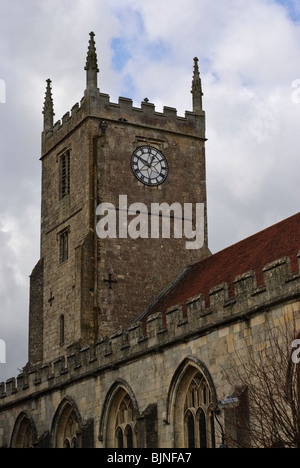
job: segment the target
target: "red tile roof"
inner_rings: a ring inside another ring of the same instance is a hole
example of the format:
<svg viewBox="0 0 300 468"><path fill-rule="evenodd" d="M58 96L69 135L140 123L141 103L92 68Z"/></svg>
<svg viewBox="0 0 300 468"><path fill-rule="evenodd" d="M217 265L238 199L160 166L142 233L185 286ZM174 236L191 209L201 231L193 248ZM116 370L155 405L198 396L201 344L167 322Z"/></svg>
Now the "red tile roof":
<svg viewBox="0 0 300 468"><path fill-rule="evenodd" d="M256 272L257 284L258 288L263 285L263 268L268 264L284 257L289 257L291 261L291 267L292 273L299 273L298 259L297 255L300 251L300 213L291 217L213 255L191 266L178 282L150 308L148 310L144 318L157 312L165 313L168 308L178 304L182 304L185 311L185 303L191 298L199 294L204 294L208 306L209 291L214 287L223 283L227 283L229 288L229 295L233 297L233 283L236 277L252 270Z"/></svg>

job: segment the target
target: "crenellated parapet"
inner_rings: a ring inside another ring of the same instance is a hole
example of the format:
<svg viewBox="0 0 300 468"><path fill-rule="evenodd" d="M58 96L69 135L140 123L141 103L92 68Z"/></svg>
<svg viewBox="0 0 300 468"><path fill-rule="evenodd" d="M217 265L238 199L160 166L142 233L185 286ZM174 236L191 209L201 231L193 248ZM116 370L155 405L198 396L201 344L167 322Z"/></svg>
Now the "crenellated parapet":
<svg viewBox="0 0 300 468"><path fill-rule="evenodd" d="M132 99L120 97L117 103L111 102L108 94L100 93L98 90L91 96L87 93L80 103L76 103L71 110L64 115L61 120L57 121L52 128L47 127L43 133L43 156L49 152L55 145L70 134L84 122L88 119L97 119L108 123L112 122L121 126L134 125L148 129L152 127L155 130L182 134L195 137L196 138L205 139L205 111L199 111L196 113L186 111L185 116L183 117L178 116L176 108L164 107L163 112L157 112L154 104L145 101L141 103L141 107L134 107Z"/></svg>
<svg viewBox="0 0 300 468"><path fill-rule="evenodd" d="M300 300L300 251L298 255L299 272L292 275L290 265L290 258L286 257L266 265L263 270L264 284L258 288L256 274L253 270L234 278L234 294L229 296L229 286L226 282L210 289L208 304L201 292L196 296L191 298L184 304L178 304L168 309L155 314L125 330L120 330L111 336L102 338L93 346L89 346L82 349L75 345L67 356L62 356L52 362L38 365L32 368L24 368L23 373L18 376L0 384L0 407L14 403L21 399L67 386L71 383L98 376L105 372L116 369L127 363L151 354L161 352L165 349L211 333L214 329L220 329L253 317L257 314L267 312L273 307L287 302Z"/></svg>

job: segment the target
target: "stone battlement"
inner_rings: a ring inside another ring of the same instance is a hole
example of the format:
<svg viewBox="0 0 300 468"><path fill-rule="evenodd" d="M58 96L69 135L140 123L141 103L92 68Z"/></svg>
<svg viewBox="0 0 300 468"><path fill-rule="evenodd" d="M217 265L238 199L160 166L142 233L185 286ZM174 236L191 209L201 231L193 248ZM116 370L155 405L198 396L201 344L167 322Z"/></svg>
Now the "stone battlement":
<svg viewBox="0 0 300 468"><path fill-rule="evenodd" d="M156 112L154 104L143 101L140 108L134 107L131 99L120 97L118 103L110 102L110 95L101 93L95 93L94 96L87 95L81 100L80 104L76 103L71 110L64 115L61 120L57 121L51 129L43 132L43 156L51 150L54 146L75 129L87 118L97 118L101 120L118 122L119 124L136 125L142 128L143 126L157 130L178 133L202 139L205 139L205 112L203 111L196 113L186 111L185 117L178 116L176 108L164 107L163 112Z"/></svg>
<svg viewBox="0 0 300 468"><path fill-rule="evenodd" d="M184 304L180 304L160 313L155 314L125 330L120 330L112 336L103 338L93 346L84 348L74 346L69 355L61 357L52 362L38 365L32 369L24 368L24 372L17 377L0 384L0 409L32 395L43 393L67 386L72 382L94 377L110 370L115 370L124 364L154 353L158 353L179 343L197 337L205 336L213 330L224 328L241 321L248 320L278 303L283 303L300 297L300 272L292 274L290 266L290 258L286 257L265 266L263 270L264 285L257 288L256 276L255 272L251 271L237 277L234 282L234 296L229 297L227 283L218 285L210 290L208 307L202 293L190 299ZM298 252L298 262L300 271L300 252Z"/></svg>

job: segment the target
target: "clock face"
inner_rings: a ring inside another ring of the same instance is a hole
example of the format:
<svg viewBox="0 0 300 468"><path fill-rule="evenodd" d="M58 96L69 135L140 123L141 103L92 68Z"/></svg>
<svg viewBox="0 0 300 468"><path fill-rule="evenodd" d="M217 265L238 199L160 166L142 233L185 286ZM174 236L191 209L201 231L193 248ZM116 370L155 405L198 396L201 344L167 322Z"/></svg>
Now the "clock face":
<svg viewBox="0 0 300 468"><path fill-rule="evenodd" d="M162 184L167 178L169 170L168 164L166 159L162 152L156 148L149 146L141 146L135 150L132 156L131 163L132 170L137 179L144 184L148 186L157 186Z"/></svg>

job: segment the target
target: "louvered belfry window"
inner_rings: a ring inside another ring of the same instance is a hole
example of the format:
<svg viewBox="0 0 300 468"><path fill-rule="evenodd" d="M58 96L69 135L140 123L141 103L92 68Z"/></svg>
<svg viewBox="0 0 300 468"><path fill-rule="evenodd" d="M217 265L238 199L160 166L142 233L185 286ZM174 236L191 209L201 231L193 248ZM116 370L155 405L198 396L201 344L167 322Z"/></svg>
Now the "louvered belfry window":
<svg viewBox="0 0 300 468"><path fill-rule="evenodd" d="M61 156L60 163L60 199L62 199L66 197L66 196L70 194L70 151L68 150Z"/></svg>

